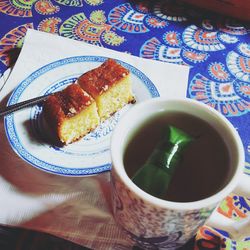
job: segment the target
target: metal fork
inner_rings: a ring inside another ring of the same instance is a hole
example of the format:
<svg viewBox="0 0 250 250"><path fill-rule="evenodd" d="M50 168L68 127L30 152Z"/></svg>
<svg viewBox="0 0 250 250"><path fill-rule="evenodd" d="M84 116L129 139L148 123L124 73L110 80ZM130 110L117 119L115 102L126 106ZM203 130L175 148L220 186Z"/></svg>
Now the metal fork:
<svg viewBox="0 0 250 250"><path fill-rule="evenodd" d="M3 116L7 115L11 113L22 109L28 107L41 103L47 99L51 94L46 94L48 95L41 96L34 98L18 103L2 108L0 108L0 117Z"/></svg>

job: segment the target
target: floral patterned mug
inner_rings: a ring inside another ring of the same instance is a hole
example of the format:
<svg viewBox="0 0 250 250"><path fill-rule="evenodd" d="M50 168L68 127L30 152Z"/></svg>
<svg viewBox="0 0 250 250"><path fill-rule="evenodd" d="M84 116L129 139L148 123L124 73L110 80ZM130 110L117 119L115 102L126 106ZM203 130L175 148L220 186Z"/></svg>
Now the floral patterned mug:
<svg viewBox="0 0 250 250"><path fill-rule="evenodd" d="M198 228L202 226L220 201L221 201L234 190L246 195L250 190L248 178L243 175L244 161L244 149L240 138L237 132L231 123L222 115L214 109L204 104L194 100L188 99L176 99L168 100L161 98L155 98L136 105L124 115L114 130L111 142L111 151L112 163L111 178L113 206L113 210L114 216L118 224L144 249L176 249L185 244L188 240L194 236ZM207 198L201 200L189 202L173 202L157 198L145 192L135 185L126 173L123 162L123 158L126 146L133 133L149 118L159 111L180 111L201 118L214 127L224 140L228 148L233 171L231 171L229 181L221 190Z"/></svg>

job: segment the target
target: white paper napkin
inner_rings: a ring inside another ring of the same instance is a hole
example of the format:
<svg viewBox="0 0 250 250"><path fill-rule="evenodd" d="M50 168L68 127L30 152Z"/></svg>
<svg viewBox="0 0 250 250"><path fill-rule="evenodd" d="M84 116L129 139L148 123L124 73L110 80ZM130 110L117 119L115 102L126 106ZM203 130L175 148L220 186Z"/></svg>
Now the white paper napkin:
<svg viewBox="0 0 250 250"><path fill-rule="evenodd" d="M0 147L1 151L0 160L0 223L10 225L28 228L45 232L59 236L93 249L129 249L133 244L116 224L112 216L110 193L109 172L104 173L89 177L66 177L50 174L36 169L18 157L10 147L4 132L3 119L0 119ZM189 71L188 67L164 63L140 58L126 54L76 41L54 35L33 30L28 30L22 50L9 78L0 94L1 105L5 104L8 96L18 84L36 70L52 62L69 57L86 55L111 57L129 63L144 73L156 86L161 96L185 98L186 94Z"/></svg>

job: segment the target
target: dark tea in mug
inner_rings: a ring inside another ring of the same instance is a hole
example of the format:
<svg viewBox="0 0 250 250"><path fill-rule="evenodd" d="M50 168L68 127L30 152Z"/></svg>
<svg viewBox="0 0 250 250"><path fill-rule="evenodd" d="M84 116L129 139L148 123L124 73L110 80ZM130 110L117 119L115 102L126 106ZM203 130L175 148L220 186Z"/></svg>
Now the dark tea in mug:
<svg viewBox="0 0 250 250"><path fill-rule="evenodd" d="M153 116L142 125L132 136L127 145L124 156L124 163L125 169L129 177L132 178L136 172L146 161L156 146L158 142L162 137L162 133L166 125L172 125L182 130L186 133L196 138L185 150L179 163L165 195L164 199L169 201L180 202L191 202L200 200L208 197L220 191L229 181L232 171L230 163L230 156L226 145L223 139L213 127L205 121L192 115L179 112L168 111L164 113L160 113Z"/></svg>

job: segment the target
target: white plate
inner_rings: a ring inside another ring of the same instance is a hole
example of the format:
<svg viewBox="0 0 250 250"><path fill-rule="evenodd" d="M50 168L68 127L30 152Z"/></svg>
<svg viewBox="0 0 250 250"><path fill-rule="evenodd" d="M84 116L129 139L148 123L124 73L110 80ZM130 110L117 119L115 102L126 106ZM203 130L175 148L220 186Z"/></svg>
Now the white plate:
<svg viewBox="0 0 250 250"><path fill-rule="evenodd" d="M103 123L95 130L77 142L60 148L52 145L46 142L46 128L41 118L42 106L39 105L19 111L5 117L5 130L9 141L14 151L23 159L35 167L45 171L61 175L79 176L86 175L91 175L110 170L111 166L110 149L110 139L112 131L120 118L131 106L130 104ZM13 92L8 102L8 106L31 98L60 90L72 82L83 73L97 67L108 58L103 57L91 56L78 56L63 59L46 65L34 72L28 77L21 82ZM148 77L143 73L131 65L118 60L119 63L130 70L132 78L132 88L136 98L137 103L150 98L159 96L157 89Z"/></svg>

